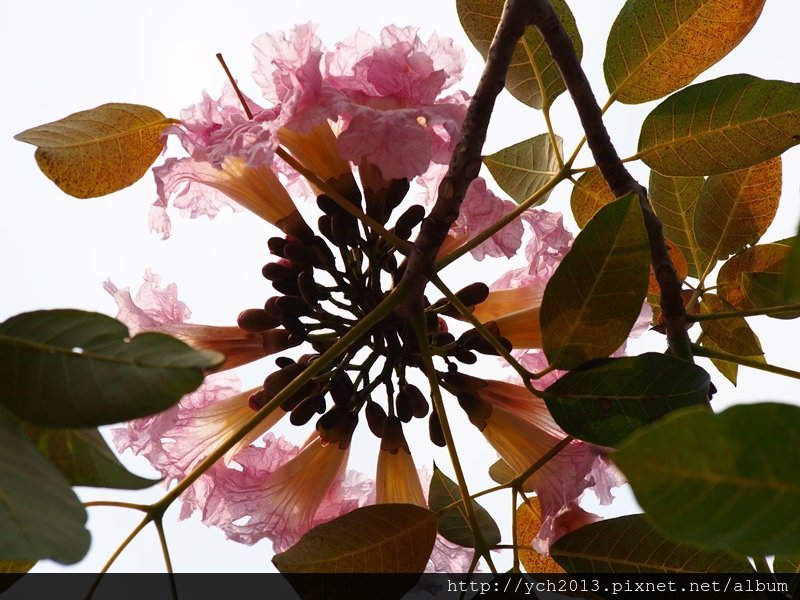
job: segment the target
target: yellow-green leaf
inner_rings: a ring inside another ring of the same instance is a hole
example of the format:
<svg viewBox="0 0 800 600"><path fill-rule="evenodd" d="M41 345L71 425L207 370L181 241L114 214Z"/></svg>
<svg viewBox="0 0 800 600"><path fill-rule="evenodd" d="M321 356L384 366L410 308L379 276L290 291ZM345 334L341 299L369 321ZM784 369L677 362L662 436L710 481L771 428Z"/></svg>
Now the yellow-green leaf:
<svg viewBox="0 0 800 600"><path fill-rule="evenodd" d="M730 258L721 268L717 277L717 294L737 310L745 310L755 308L743 289L742 274L748 272L782 272L784 264L791 250L790 246L779 243L772 243L753 246L745 251Z"/></svg>
<svg viewBox="0 0 800 600"><path fill-rule="evenodd" d="M700 322L701 327L706 336L722 351L739 356L752 357L760 362L764 362L763 353L759 340L744 318L738 317L721 320L705 320ZM704 293L700 305L700 314L710 314L730 311L734 309L717 295L710 293Z"/></svg>
<svg viewBox="0 0 800 600"><path fill-rule="evenodd" d="M528 105L538 109L551 104L566 88L558 68L539 31L534 27L527 27L513 54L505 81L506 87L515 98ZM499 23L505 0L457 0L456 5L461 24L471 42L486 60L491 41ZM578 58L582 57L582 43L574 17L564 0L551 0L552 5L564 28L571 39Z"/></svg>
<svg viewBox="0 0 800 600"><path fill-rule="evenodd" d="M738 365L734 363L712 358L711 361L715 368L729 381L735 386L737 385L738 373ZM718 345L714 343L712 339L708 337L703 337L701 343L702 346L714 351L723 351Z"/></svg>
<svg viewBox="0 0 800 600"><path fill-rule="evenodd" d="M693 227L698 245L702 251L716 260L725 259L731 254L747 245L756 243L773 221L778 205L781 192L782 178L781 158L777 157L752 167L724 174L709 177L702 189L696 206Z"/></svg>
<svg viewBox="0 0 800 600"><path fill-rule="evenodd" d="M726 76L691 86L667 98L648 115L642 125L637 156L653 169L665 175L680 176L692 176L720 174L752 166L779 155L800 142L800 84L766 80L749 75L740 74Z"/></svg>
<svg viewBox="0 0 800 600"><path fill-rule="evenodd" d="M559 171L557 155L548 134L541 134L530 139L518 143L483 158L484 163L500 187L518 203L522 203L548 183ZM558 152L562 153L563 143L562 138L555 136ZM541 197L537 204L543 203L549 195L549 191Z"/></svg>
<svg viewBox="0 0 800 600"><path fill-rule="evenodd" d="M761 13L766 0L627 0L610 30L604 65L606 81L610 92L624 103L640 103L657 99L685 86L735 48L752 28Z"/></svg>
<svg viewBox="0 0 800 600"><path fill-rule="evenodd" d="M800 300L800 295L784 297L781 293L786 273L762 272L744 272L741 279L743 288L748 299L757 308L769 308L797 304ZM800 311L774 313L767 316L781 319L794 319L800 317Z"/></svg>
<svg viewBox="0 0 800 600"><path fill-rule="evenodd" d="M37 146L35 157L41 171L64 192L78 198L88 198L106 195L131 185L143 176L161 152L163 145L160 140L163 130L176 120L166 118L159 110L145 106L132 104L110 103L88 110L75 113L59 120L30 129L16 135L15 139Z"/></svg>
<svg viewBox="0 0 800 600"><path fill-rule="evenodd" d="M4 574L15 573L27 573L36 563L36 561L0 561L0 573Z"/></svg>
<svg viewBox="0 0 800 600"><path fill-rule="evenodd" d="M437 533L437 518L431 511L411 504L380 504L360 508L310 530L296 544L286 551L275 555L273 562L281 573L422 573L430 556Z"/></svg>
<svg viewBox="0 0 800 600"><path fill-rule="evenodd" d="M695 208L700 192L704 184L704 177L670 177L651 170L649 184L649 195L656 212L662 223L665 236L680 248L688 266L688 275L697 278L702 274L708 262L708 258L698 246L694 236L693 224Z"/></svg>
<svg viewBox="0 0 800 600"><path fill-rule="evenodd" d="M649 246L637 195L630 193L601 209L577 237L571 249L548 282L543 297L540 313L543 349L551 366L560 369L572 369L590 360L607 357L618 348L627 337L640 312L647 291L649 267Z"/></svg>
<svg viewBox="0 0 800 600"><path fill-rule="evenodd" d="M583 228L602 207L612 202L615 198L598 168L592 167L580 176L574 186L570 200L571 210L579 228Z"/></svg>

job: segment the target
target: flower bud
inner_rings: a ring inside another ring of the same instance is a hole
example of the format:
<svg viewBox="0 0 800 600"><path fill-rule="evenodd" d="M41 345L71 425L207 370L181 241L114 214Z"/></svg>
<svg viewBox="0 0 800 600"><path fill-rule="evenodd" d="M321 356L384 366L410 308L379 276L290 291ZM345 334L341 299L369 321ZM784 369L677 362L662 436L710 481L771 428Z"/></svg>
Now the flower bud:
<svg viewBox="0 0 800 600"><path fill-rule="evenodd" d="M272 329L278 326L280 323L278 319L267 315L264 309L247 309L241 312L237 319L237 323L240 328L246 331L253 332L260 332Z"/></svg>
<svg viewBox="0 0 800 600"><path fill-rule="evenodd" d="M387 416L385 411L382 406L371 400L368 400L365 409L365 416L370 430L376 437L381 438Z"/></svg>

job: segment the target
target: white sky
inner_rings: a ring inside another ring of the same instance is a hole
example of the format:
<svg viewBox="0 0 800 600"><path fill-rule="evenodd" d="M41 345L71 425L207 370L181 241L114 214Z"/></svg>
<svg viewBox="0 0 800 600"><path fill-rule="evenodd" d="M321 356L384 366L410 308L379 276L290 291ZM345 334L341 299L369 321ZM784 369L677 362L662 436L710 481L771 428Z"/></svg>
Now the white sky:
<svg viewBox="0 0 800 600"><path fill-rule="evenodd" d="M147 232L147 211L156 194L151 176L109 197L82 201L65 196L36 169L32 148L11 138L24 129L108 102L130 102L154 106L169 116L177 116L180 109L199 100L203 88L216 95L225 79L213 55L221 50L246 92L260 97L249 75L253 65L250 43L260 32L287 29L306 20L320 24L318 34L330 47L359 27L376 36L383 24L420 25L423 39L434 30L454 38L467 52L468 66L462 88L472 92L483 63L461 32L452 0L407 0L383 4L341 0L335 4L312 0L273 3L238 0L224 5L204 0L115 4L93 0L52 1L4 2L0 11L0 49L4 65L5 92L1 97L0 147L4 161L2 202L0 278L4 283L0 304L0 321L27 310L72 306L116 315L116 307L100 285L109 276L119 286L137 288L146 266L161 274L165 283L177 281L181 298L193 311L193 322L229 324L242 308L260 305L268 293L259 269L268 258L264 241L273 233L249 213L223 214L215 221L185 221L173 214L173 237L166 243ZM753 32L739 47L700 78L743 72L766 78L800 81L795 48L800 7L794 0L770 0ZM252 548L226 542L222 533L199 524L197 518L175 525L176 508L171 509L166 526L176 571L271 571L269 541ZM584 64L601 105L608 95L601 75L606 33L623 0L571 0L584 41ZM739 389L733 389L712 369L719 404L771 400L797 402L798 385L794 381L741 369ZM89 510L94 542L87 558L73 569L95 572L138 521L140 515L118 509L96 508ZM540 115L503 93L492 124L485 154L545 131ZM794 235L798 221L799 154L795 148L785 154L783 204L764 242ZM753 320L770 361L800 371L800 358L790 342L800 331L797 322ZM624 156L635 153L638 125L654 104L612 107L606 120L619 153ZM146 530L117 561L116 571L163 571L155 532ZM580 136L566 93L555 102L552 119L569 153ZM145 492L129 493L89 490L82 493L84 499L124 499L138 503L157 499L163 491L158 487ZM366 471L374 469L374 437L354 452L353 467ZM544 208L568 213L569 184L561 184ZM445 273L449 280L469 282L475 265L463 259ZM491 282L509 267L500 261L484 264L481 279ZM494 511L508 540L507 501L502 496ZM133 459L125 462L142 475L150 473L147 463ZM495 458L488 447L473 459L488 466ZM631 502L620 502L608 515L630 511ZM633 173L646 185L647 170L634 164ZM273 365L266 361L248 376L256 378ZM464 448L479 438L466 426ZM57 564L42 562L37 570L63 569ZM661 347L657 334L648 334L645 339ZM474 478L476 489L486 481L477 471ZM586 154L578 166L590 164Z"/></svg>

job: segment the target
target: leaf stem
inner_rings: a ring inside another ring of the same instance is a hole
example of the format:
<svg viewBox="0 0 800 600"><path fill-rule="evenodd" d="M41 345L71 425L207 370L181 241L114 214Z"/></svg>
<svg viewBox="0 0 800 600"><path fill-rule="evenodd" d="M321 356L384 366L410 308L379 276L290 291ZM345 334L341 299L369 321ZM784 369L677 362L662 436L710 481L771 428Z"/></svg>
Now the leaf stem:
<svg viewBox="0 0 800 600"><path fill-rule="evenodd" d="M291 395L296 392L311 379L328 367L344 352L391 312L408 295L408 286L400 283L379 305L363 318L353 325L351 329L315 361L311 362L305 370L278 393L244 424L221 443L182 480L160 500L151 506L151 510L164 510L197 479L229 450L254 429Z"/></svg>
<svg viewBox="0 0 800 600"><path fill-rule="evenodd" d="M442 281L437 275L431 275L431 281L445 296L449 300L451 304L475 329L506 361L519 375L523 380L531 393L537 396L541 394L531 386L529 380L532 374L519 363L502 344L474 315Z"/></svg>
<svg viewBox="0 0 800 600"><path fill-rule="evenodd" d="M444 407L441 393L431 352L426 333L425 316L419 311L412 318L412 325L420 350L431 390L432 400L441 424L443 434L455 473L462 499L462 503L475 540L476 549L486 558L492 572L496 574L497 572L489 553L487 544L481 533L469 493L465 476L459 458L454 439Z"/></svg>
<svg viewBox="0 0 800 600"><path fill-rule="evenodd" d="M737 311L732 311L698 314L687 314L687 321L692 322L697 322L728 319L764 315L773 315L800 311L800 304L786 305L761 308L748 309Z"/></svg>
<svg viewBox="0 0 800 600"><path fill-rule="evenodd" d="M103 576L110 568L127 546L133 541L140 531L152 521L151 515L147 514L143 519L123 541L107 561L99 572L86 596L88 598L92 598L91 597L98 587Z"/></svg>
<svg viewBox="0 0 800 600"><path fill-rule="evenodd" d="M800 379L800 372L768 364L762 363L743 357L712 349L694 344L690 345L695 356L699 356L707 358L720 360L788 377L796 379Z"/></svg>
<svg viewBox="0 0 800 600"><path fill-rule="evenodd" d="M159 518L154 520L154 524L157 530L158 535L170 583L171 592L173 600L177 600L178 596L176 583L168 545L163 527L163 520Z"/></svg>
<svg viewBox="0 0 800 600"><path fill-rule="evenodd" d="M84 508L97 507L111 507L124 508L142 511L143 512L148 512L150 507L146 505L114 501L89 501L83 503Z"/></svg>
<svg viewBox="0 0 800 600"><path fill-rule="evenodd" d="M408 253L412 245L407 241L401 239L349 201L332 185L324 181L307 168L283 148L279 147L275 150L276 154L311 183L335 201L338 206L373 230L379 233L381 237L402 253Z"/></svg>

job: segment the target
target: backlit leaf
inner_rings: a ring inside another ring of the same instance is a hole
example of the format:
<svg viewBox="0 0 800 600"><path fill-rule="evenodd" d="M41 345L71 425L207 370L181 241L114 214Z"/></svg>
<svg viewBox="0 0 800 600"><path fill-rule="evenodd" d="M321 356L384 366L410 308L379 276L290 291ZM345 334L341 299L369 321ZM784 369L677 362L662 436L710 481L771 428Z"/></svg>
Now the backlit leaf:
<svg viewBox="0 0 800 600"><path fill-rule="evenodd" d="M695 206L704 183L704 177L670 177L651 170L649 182L649 196L657 214L662 223L665 237L678 246L686 259L689 275L696 278L702 274L708 262L708 258L697 244L693 227Z"/></svg>
<svg viewBox="0 0 800 600"><path fill-rule="evenodd" d="M106 195L131 185L144 175L164 148L160 138L165 128L176 121L167 118L156 109L134 104L110 103L88 110L75 113L59 120L30 129L16 135L15 139L37 146L35 157L41 171L64 192L78 198L87 198Z"/></svg>
<svg viewBox="0 0 800 600"><path fill-rule="evenodd" d="M615 198L598 168L594 166L579 177L573 188L570 199L571 210L579 228L583 228L602 207L612 202Z"/></svg>
<svg viewBox="0 0 800 600"><path fill-rule="evenodd" d="M656 107L646 118L641 129L638 155L648 166L662 174L676 176L695 176L720 174L749 167L775 157L800 142L800 84L763 80L750 75L739 74L726 76L694 85L672 95Z"/></svg>
<svg viewBox="0 0 800 600"><path fill-rule="evenodd" d="M503 149L491 155L484 157L483 161L498 184L516 203L522 203L549 182L557 173L559 169L557 157L548 134L541 134L537 136ZM563 151L563 140L556 136L559 154ZM542 196L537 204L544 203L550 192Z"/></svg>
<svg viewBox="0 0 800 600"><path fill-rule="evenodd" d="M428 510L411 504L380 504L363 507L312 529L287 551L275 555L272 561L281 573L423 573L432 550L437 532L437 520L435 514Z"/></svg>
<svg viewBox="0 0 800 600"><path fill-rule="evenodd" d="M800 573L800 555L795 556L776 556L773 564L774 572L779 573Z"/></svg>
<svg viewBox="0 0 800 600"><path fill-rule="evenodd" d="M36 563L36 561L0 561L0 573L4 574L15 573L27 573ZM3 587L0 587L0 591L2 591Z"/></svg>
<svg viewBox="0 0 800 600"><path fill-rule="evenodd" d="M527 105L540 109L546 104L551 105L557 96L566 90L561 74L539 31L530 25L515 49L505 80L506 87L513 96ZM504 0L456 0L456 7L461 24L471 42L486 60L489 47L500 20ZM582 43L575 20L565 0L552 0L551 3L564 28L571 39L579 60L582 55Z"/></svg>
<svg viewBox="0 0 800 600"><path fill-rule="evenodd" d="M791 298L800 297L800 240L800 234L794 238L790 244L791 250L786 260L785 275L782 288L782 293L783 299L788 301Z"/></svg>
<svg viewBox="0 0 800 600"><path fill-rule="evenodd" d="M452 542L465 547L475 548L476 544L463 504L444 513L439 518L438 530L441 535ZM430 484L428 501L431 511L438 511L453 503L461 500L462 495L458 484L450 479L434 465L434 471ZM471 502L479 529L486 543L490 545L497 545L501 539L499 528L488 512L474 500Z"/></svg>
<svg viewBox="0 0 800 600"><path fill-rule="evenodd" d="M20 426L45 457L58 469L71 485L129 489L143 489L158 483L158 480L152 480L140 477L129 472L122 464L96 429L48 429L29 425L23 422Z"/></svg>
<svg viewBox="0 0 800 600"><path fill-rule="evenodd" d="M734 363L712 358L711 361L715 368L727 379L735 386L737 385L738 371L738 365ZM701 345L713 351L715 350L722 351L722 349L711 339L707 337L702 338Z"/></svg>
<svg viewBox="0 0 800 600"><path fill-rule="evenodd" d="M590 360L607 357L617 349L627 337L640 312L647 291L649 266L649 245L637 196L631 193L601 209L576 238L571 249L560 264L548 283L543 296L540 314L543 348L551 366L560 369L570 369Z"/></svg>
<svg viewBox="0 0 800 600"><path fill-rule="evenodd" d="M752 167L724 174L709 177L702 188L695 210L693 227L698 245L703 252L718 260L724 259L734 252L757 242L773 221L781 194L782 180L781 158L777 157Z"/></svg>
<svg viewBox="0 0 800 600"><path fill-rule="evenodd" d="M501 458L496 461L489 469L489 475L492 480L499 484L505 484L517 477L521 473L517 473L506 461Z"/></svg>
<svg viewBox="0 0 800 600"><path fill-rule="evenodd" d="M0 561L35 561L48 558L66 564L72 564L83 558L89 548L90 536L85 527L87 514L80 501L58 471L40 454L6 411L0 407L0 503Z"/></svg>
<svg viewBox="0 0 800 600"><path fill-rule="evenodd" d="M51 310L19 314L0 324L0 402L21 418L37 425L48 427L82 428L123 421L156 413L176 403L183 395L196 389L203 380L203 371L219 364L223 357L217 353L196 351L177 339L158 333L142 333L130 339L127 327L118 321L100 314L75 310Z"/></svg>
<svg viewBox="0 0 800 600"><path fill-rule="evenodd" d="M627 0L612 26L609 34L604 65L605 76L609 91L624 103L640 103L658 99L685 86L735 48L752 28L761 13L765 0Z"/></svg>
<svg viewBox="0 0 800 600"><path fill-rule="evenodd" d="M681 359L659 353L646 353L638 356L607 359L591 362L566 374L545 390L544 398L551 415L563 430L579 439L604 446L615 446L637 429L662 417L670 412L682 407L707 403L710 380L708 373L699 367Z"/></svg>
<svg viewBox="0 0 800 600"><path fill-rule="evenodd" d="M800 407L773 403L734 406L719 414L700 408L684 409L632 434L613 455L612 459L628 479L639 503L656 526L673 537L693 543L753 556L777 554L800 554L800 480L797 466L800 462Z"/></svg>
<svg viewBox="0 0 800 600"><path fill-rule="evenodd" d="M528 573L563 573L564 571L552 557L542 555L531 548L531 544L541 528L542 523L540 502L537 497L531 497L528 504L524 502L516 509L516 544L520 549L518 553L520 562Z"/></svg>
<svg viewBox="0 0 800 600"><path fill-rule="evenodd" d="M649 572L684 573L740 573L753 572L746 558L724 552L702 549L682 544L666 537L657 531L641 513L601 521L584 526L561 537L550 547L551 555L567 572L584 573L626 573Z"/></svg>
<svg viewBox="0 0 800 600"><path fill-rule="evenodd" d="M750 272L781 272L791 249L789 246L778 243L757 245L732 257L723 264L717 276L717 294L737 310L743 310L755 308L745 293L742 280L743 273Z"/></svg>
<svg viewBox="0 0 800 600"><path fill-rule="evenodd" d="M699 322L705 335L712 340L719 350L739 356L755 357L762 356L761 361L763 361L763 352L758 338L744 318L739 317L720 320L706 320ZM734 309L717 295L710 293L705 293L699 306L701 314L728 312Z"/></svg>
<svg viewBox="0 0 800 600"><path fill-rule="evenodd" d="M756 272L745 272L741 274L742 287L750 303L756 308L768 308L800 303L800 295L786 297L781 293L786 279L786 273ZM800 317L800 311L776 313L767 316L782 319L792 319Z"/></svg>

